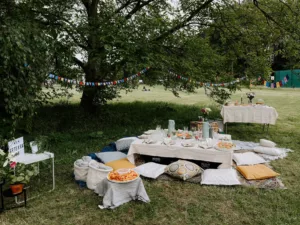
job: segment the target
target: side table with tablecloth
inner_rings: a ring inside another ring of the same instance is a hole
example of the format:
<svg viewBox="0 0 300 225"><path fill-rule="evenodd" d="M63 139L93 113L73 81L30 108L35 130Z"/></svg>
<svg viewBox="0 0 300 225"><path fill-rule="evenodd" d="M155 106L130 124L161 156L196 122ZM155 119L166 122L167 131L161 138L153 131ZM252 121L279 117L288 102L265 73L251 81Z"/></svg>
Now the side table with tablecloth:
<svg viewBox="0 0 300 225"><path fill-rule="evenodd" d="M96 185L95 191L99 196L103 196L103 201L102 205L99 205L99 208L104 209L104 208L113 209L119 206L132 200L139 200L146 203L150 202L150 200L147 194L145 189L141 178L137 178L137 179L131 182L125 183L118 183L112 182L105 178L101 182Z"/></svg>
<svg viewBox="0 0 300 225"><path fill-rule="evenodd" d="M260 124L275 125L276 121L278 117L278 114L275 108L267 106L261 105L249 105L247 106L223 106L221 111L221 115L223 118L223 122L224 124L231 123L255 123Z"/></svg>

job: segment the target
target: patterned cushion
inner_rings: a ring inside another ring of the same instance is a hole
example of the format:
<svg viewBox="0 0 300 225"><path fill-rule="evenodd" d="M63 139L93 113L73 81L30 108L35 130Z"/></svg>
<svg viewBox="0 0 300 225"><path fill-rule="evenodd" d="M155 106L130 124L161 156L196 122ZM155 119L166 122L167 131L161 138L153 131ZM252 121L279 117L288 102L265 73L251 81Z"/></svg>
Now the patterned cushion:
<svg viewBox="0 0 300 225"><path fill-rule="evenodd" d="M197 165L191 162L183 160L179 160L173 163L172 163L166 167L165 172L170 175L174 177L179 178L183 180L186 180L193 177L202 172L202 169Z"/></svg>

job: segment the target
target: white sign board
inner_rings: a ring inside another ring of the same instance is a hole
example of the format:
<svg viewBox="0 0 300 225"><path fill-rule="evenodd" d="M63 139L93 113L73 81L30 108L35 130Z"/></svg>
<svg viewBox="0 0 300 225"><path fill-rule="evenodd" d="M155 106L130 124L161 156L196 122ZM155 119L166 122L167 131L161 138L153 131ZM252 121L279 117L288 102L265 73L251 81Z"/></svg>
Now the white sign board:
<svg viewBox="0 0 300 225"><path fill-rule="evenodd" d="M23 155L24 155L24 142L23 137L20 137L20 138L13 140L9 142L8 143L9 153L13 154L14 156Z"/></svg>

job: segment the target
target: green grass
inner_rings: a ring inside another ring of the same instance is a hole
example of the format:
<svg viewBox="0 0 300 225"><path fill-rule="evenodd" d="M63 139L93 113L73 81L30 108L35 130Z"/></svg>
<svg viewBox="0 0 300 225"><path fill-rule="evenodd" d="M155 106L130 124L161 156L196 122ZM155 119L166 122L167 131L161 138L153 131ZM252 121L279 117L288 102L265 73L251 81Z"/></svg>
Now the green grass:
<svg viewBox="0 0 300 225"><path fill-rule="evenodd" d="M294 150L287 158L271 162L274 170L281 174L281 178L287 189L283 190L265 190L242 187L224 187L204 186L176 181L170 182L144 179L144 184L151 201L150 205L137 202L131 202L113 210L101 210L96 207L102 199L89 190L79 188L74 182L72 175L73 162L77 159L92 152L96 152L109 143L125 136L135 136L140 134L145 130L153 128L159 123L166 128L168 119L175 119L177 129L187 125L189 121L197 119L201 106L214 104L204 94L201 88L197 94L182 94L180 98L176 98L170 93L165 91L160 87L151 88L151 92L144 92L136 90L126 95L118 101L114 101L94 115L89 115L83 112L77 104L64 105L58 104L52 107L43 107L35 119L32 135L25 135L26 141L41 135L47 136L49 143L48 150L55 153L57 187L54 192L46 193L39 197L28 202L28 207L7 211L0 215L0 224L80 224L170 224L268 224L272 225L293 224L300 224L300 203L299 199L300 189L300 155L299 151L300 123L298 117L300 109L299 101L300 90L282 89L256 89L256 99L263 98L267 104L275 107L280 115L276 125L271 127L268 135L263 132L260 125L230 124L227 129L234 139L257 142L261 138L266 138L274 141L281 147L290 148ZM219 109L215 105L211 117L219 117ZM237 93L231 98L235 100L240 99L241 93ZM98 131L103 131L103 135L98 137L92 135ZM79 98L74 98L71 102L77 103ZM44 180L50 180L50 176Z"/></svg>

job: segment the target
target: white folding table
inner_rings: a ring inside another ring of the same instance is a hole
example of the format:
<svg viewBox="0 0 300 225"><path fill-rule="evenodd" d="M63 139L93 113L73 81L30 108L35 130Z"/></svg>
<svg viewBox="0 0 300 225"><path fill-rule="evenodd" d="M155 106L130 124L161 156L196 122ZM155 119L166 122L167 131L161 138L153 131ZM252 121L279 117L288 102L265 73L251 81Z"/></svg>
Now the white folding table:
<svg viewBox="0 0 300 225"><path fill-rule="evenodd" d="M44 161L50 159L52 159L52 189L48 191L53 191L55 188L55 176L54 157L54 153L49 152L45 152L43 153L39 153L35 154L25 153L22 155L20 155L15 158L16 162L22 163L26 165L32 164L34 163L38 163L38 172L39 170L39 162ZM22 202L17 202L17 201L15 202L20 203Z"/></svg>

